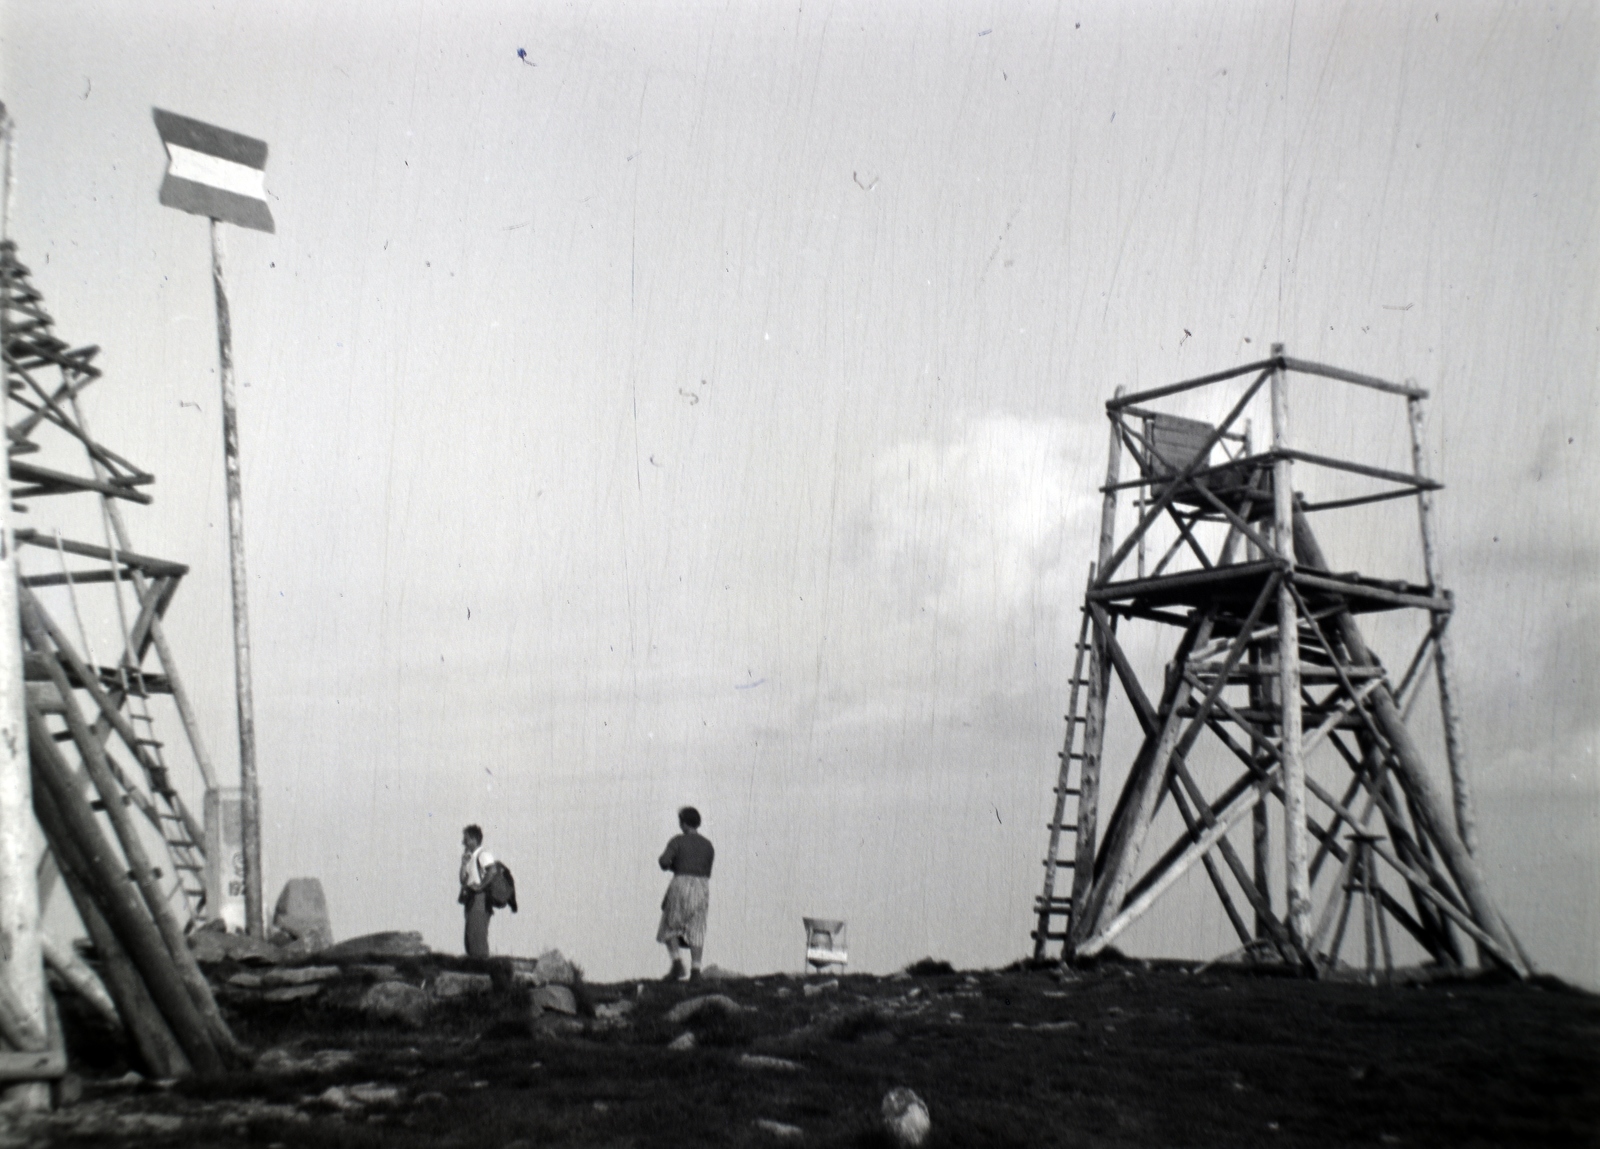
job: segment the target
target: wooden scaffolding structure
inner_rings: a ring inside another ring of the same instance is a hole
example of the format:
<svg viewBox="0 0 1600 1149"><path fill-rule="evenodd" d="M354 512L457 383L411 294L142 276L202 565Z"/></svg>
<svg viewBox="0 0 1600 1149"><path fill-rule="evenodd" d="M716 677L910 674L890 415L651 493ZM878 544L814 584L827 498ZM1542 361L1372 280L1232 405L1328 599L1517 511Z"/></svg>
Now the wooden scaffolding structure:
<svg viewBox="0 0 1600 1149"><path fill-rule="evenodd" d="M94 512L78 499L78 524L98 521L102 538L90 543L45 525L15 529L26 715L34 810L47 847L38 868L39 903L64 884L89 936L100 972L94 973L68 947L45 945L45 962L127 1033L149 1071L163 1077L220 1071L242 1057L188 948L186 931L206 915L205 834L174 784L165 727L181 726L207 793L215 789L215 777L162 625L187 567L134 551L119 504L148 502L152 477L92 436L78 398L100 376L96 346L73 347L56 336L52 318L11 240L0 241L0 339L9 403L8 450L12 512L26 515L41 505L66 507L57 496L93 496ZM37 1047L37 1035L8 1029L0 1000L0 1036L22 1051Z"/></svg>
<svg viewBox="0 0 1600 1149"><path fill-rule="evenodd" d="M1389 921L1441 966L1463 967L1472 941L1481 960L1527 975L1531 965L1493 902L1476 859L1472 799L1463 768L1448 633L1454 600L1438 579L1432 498L1440 486L1425 474L1422 429L1425 390L1286 356L1276 344L1269 359L1108 401L1110 436L1098 552L1085 593L1041 893L1035 902L1034 957L1093 958L1199 863L1246 952L1319 972L1337 968L1352 902L1362 901L1371 971L1375 924L1390 964ZM1300 450L1290 442L1289 403L1292 379L1334 381L1405 401L1413 468L1399 471ZM1333 570L1313 530L1319 515L1399 499L1416 500L1424 584ZM1423 634L1396 680L1362 635L1362 616L1395 611L1420 612ZM1108 805L1100 785L1115 685L1132 711L1138 745L1121 790ZM1450 798L1436 783L1407 717L1427 677L1436 683ZM1129 647L1133 626L1154 628L1166 668L1159 681L1142 682ZM1315 502L1294 489L1296 472L1310 469L1360 484L1354 493ZM1202 389L1225 389L1233 402L1219 423L1184 418L1166 407L1207 398ZM1270 397L1271 433L1264 449L1253 449L1246 412L1265 390ZM1204 788L1195 752L1204 739L1208 754L1234 764L1229 783ZM1282 878L1275 896L1268 799L1281 806ZM1116 512L1125 494L1138 510L1134 527L1119 539ZM1174 839L1155 850L1148 842L1158 824L1175 827ZM1124 452L1138 473L1122 478ZM1248 823L1248 846L1233 843Z"/></svg>

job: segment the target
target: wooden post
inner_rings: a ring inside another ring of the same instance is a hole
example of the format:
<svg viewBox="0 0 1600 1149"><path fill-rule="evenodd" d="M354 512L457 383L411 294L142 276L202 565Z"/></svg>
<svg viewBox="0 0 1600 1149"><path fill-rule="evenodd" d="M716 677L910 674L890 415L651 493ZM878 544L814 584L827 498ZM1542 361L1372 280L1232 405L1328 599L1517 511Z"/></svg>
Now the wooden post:
<svg viewBox="0 0 1600 1149"><path fill-rule="evenodd" d="M32 804L20 635L18 627L15 545L11 523L11 494L8 453L4 490L0 492L0 977L26 1018L42 1032L46 1031L45 983L39 937L35 831ZM8 238L15 183L14 121L0 104L0 132L4 138L4 181L0 196L0 242ZM48 1109L50 1102L49 1086L30 1082L5 1089L5 1100L26 1109ZM0 372L0 428L9 427L9 371ZM0 299L0 345L8 338L2 324L9 309Z"/></svg>
<svg viewBox="0 0 1600 1149"><path fill-rule="evenodd" d="M1088 936L1090 925L1083 911L1091 890L1098 842L1098 811L1101 763L1111 667L1105 640L1091 623L1087 635L1090 646L1089 679L1080 778L1074 875L1072 890L1072 915L1069 925L1069 936L1063 946L1063 956L1071 957L1075 943ZM1120 478L1121 439L1115 418L1110 419L1107 469L1098 548L1099 562L1108 560L1114 549L1118 495L1115 488ZM1098 562L1089 579L1090 588L1094 585ZM1126 390L1119 386L1114 394L1119 398Z"/></svg>
<svg viewBox="0 0 1600 1149"><path fill-rule="evenodd" d="M1302 750L1302 716L1298 616L1292 588L1292 574L1294 570L1292 460L1280 455L1274 460L1274 533L1278 559L1288 574L1279 587L1277 604L1279 677L1280 747L1283 770L1287 906L1286 919L1292 938L1304 948L1310 943L1311 903L1307 852L1305 771ZM1274 452L1283 452L1289 448L1289 411L1286 370L1280 365L1273 369L1270 392ZM1283 344L1273 344L1272 357L1282 360Z"/></svg>
<svg viewBox="0 0 1600 1149"><path fill-rule="evenodd" d="M1452 674L1453 652L1449 628L1444 626L1435 638L1434 665L1438 687L1448 769L1451 778L1454 809L1458 833L1466 849L1475 854L1477 841L1474 803L1466 772L1458 718L1455 706ZM1434 508L1431 490L1419 486L1417 497L1425 573L1431 594L1439 594L1442 590L1434 527ZM1415 476L1426 480L1422 399L1410 396L1407 401Z"/></svg>
<svg viewBox="0 0 1600 1149"><path fill-rule="evenodd" d="M247 932L252 936L264 937L259 803L249 639L238 422L231 343L231 318L223 271L224 248L221 224L214 218L210 220L213 283L216 304L231 569L242 810L242 832Z"/></svg>

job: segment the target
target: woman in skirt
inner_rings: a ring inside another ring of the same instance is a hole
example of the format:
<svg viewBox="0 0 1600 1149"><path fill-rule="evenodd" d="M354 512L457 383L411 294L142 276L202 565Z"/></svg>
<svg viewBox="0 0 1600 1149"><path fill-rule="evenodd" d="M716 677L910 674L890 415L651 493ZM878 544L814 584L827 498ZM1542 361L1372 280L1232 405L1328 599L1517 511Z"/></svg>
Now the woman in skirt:
<svg viewBox="0 0 1600 1149"><path fill-rule="evenodd" d="M709 898L709 884L715 852L711 843L698 832L702 817L694 807L684 807L678 811L680 834L671 839L659 861L660 868L674 874L663 901L657 941L666 946L672 965L664 980L680 981L685 975L680 953L682 946L690 949L691 958L690 981L700 980Z"/></svg>

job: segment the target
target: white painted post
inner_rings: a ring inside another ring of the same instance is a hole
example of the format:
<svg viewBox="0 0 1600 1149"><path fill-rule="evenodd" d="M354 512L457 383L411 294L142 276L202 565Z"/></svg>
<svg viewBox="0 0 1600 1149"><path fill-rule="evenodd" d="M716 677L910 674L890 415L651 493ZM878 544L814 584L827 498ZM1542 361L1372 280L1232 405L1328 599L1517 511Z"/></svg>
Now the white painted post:
<svg viewBox="0 0 1600 1149"><path fill-rule="evenodd" d="M259 791L257 778L247 602L247 584L243 530L242 489L236 397L231 342L231 319L223 271L224 248L220 221L210 219L213 282L216 303L231 568L242 813L246 926L250 936L264 937L262 890Z"/></svg>
<svg viewBox="0 0 1600 1149"><path fill-rule="evenodd" d="M1301 676L1297 611L1290 580L1294 566L1292 460L1280 455L1274 462L1274 531L1279 560L1289 574L1280 585L1277 604L1280 705L1280 750L1284 773L1285 852L1288 926L1292 937L1303 946L1310 943L1311 905L1307 850L1305 773L1302 746ZM1270 394L1274 451L1281 452L1289 447L1289 412L1286 371L1280 364L1273 371ZM1273 344L1272 355L1281 361L1283 344Z"/></svg>

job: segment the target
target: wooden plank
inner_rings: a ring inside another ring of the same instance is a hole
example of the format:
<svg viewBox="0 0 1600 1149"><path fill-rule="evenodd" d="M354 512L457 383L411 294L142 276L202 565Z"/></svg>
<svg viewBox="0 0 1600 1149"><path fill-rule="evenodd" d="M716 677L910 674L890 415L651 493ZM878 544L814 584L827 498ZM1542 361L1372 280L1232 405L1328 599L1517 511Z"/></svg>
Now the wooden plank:
<svg viewBox="0 0 1600 1149"><path fill-rule="evenodd" d="M1379 378L1288 356L1281 356L1281 363L1286 369L1300 373L1315 375L1389 393L1415 398L1427 398L1429 391L1411 385L1401 385Z"/></svg>
<svg viewBox="0 0 1600 1149"><path fill-rule="evenodd" d="M1289 448L1276 448L1272 454L1329 468L1396 483L1412 490L1433 490L1442 489L1442 484L1395 471Z"/></svg>
<svg viewBox="0 0 1600 1149"><path fill-rule="evenodd" d="M58 1079L65 1075L67 1068L66 1052L62 1049L50 1049L38 1052L0 1051L0 1082L20 1082Z"/></svg>
<svg viewBox="0 0 1600 1149"><path fill-rule="evenodd" d="M1270 371L1278 361L1269 359L1250 363L1207 375L1126 395L1119 395L1106 403L1107 411L1114 411L1134 405L1238 377L1254 371Z"/></svg>

